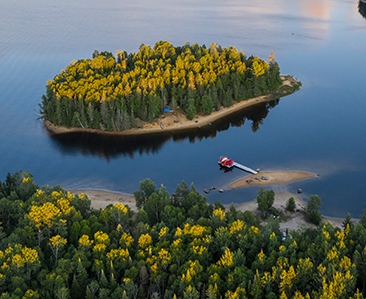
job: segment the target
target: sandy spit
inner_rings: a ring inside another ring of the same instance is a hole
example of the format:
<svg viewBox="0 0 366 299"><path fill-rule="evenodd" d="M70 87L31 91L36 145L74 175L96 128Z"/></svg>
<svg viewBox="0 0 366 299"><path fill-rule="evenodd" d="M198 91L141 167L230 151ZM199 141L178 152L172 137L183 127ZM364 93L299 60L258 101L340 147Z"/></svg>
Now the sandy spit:
<svg viewBox="0 0 366 299"><path fill-rule="evenodd" d="M289 183L310 178L312 177L316 177L316 175L312 173L308 172L298 171L264 171L259 173L255 175L249 175L242 178L234 182L227 186L227 189L240 188L251 186L258 186L279 185L285 185ZM264 177L264 179L261 178Z"/></svg>

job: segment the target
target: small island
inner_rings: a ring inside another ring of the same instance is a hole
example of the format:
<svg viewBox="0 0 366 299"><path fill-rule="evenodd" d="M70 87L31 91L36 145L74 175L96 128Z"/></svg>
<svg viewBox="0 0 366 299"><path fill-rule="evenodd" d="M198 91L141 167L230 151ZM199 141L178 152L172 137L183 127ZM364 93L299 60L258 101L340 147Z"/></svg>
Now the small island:
<svg viewBox="0 0 366 299"><path fill-rule="evenodd" d="M55 133L84 132L83 131L112 134L140 134L161 131L196 128L207 124L231 113L249 106L276 99L297 90L301 84L289 76L281 78L279 66L272 51L269 57L269 63L255 56L247 57L242 51L238 51L233 47L224 48L214 43L209 47L186 43L183 47L174 47L168 41L157 42L153 48L142 44L138 51L129 54L125 51L117 51L115 57L109 52L93 52L93 59L84 59L73 61L52 80L47 82L47 92L42 98L41 111L45 124L49 130Z"/></svg>

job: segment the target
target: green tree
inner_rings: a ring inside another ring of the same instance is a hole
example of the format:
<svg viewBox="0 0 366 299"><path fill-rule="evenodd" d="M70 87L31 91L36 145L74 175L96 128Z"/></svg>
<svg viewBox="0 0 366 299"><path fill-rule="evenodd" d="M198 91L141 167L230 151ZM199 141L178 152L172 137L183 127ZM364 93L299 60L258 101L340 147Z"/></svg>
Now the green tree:
<svg viewBox="0 0 366 299"><path fill-rule="evenodd" d="M296 208L296 204L294 198L292 197L290 197L286 203L286 209L289 211L294 212Z"/></svg>
<svg viewBox="0 0 366 299"><path fill-rule="evenodd" d="M195 102L194 98L190 98L189 100L188 98L187 105L187 109L186 107L185 111L187 114L187 118L190 120L192 120L194 116L195 115L197 114L197 110L195 106Z"/></svg>
<svg viewBox="0 0 366 299"><path fill-rule="evenodd" d="M353 225L351 217L349 212L348 212L345 219L342 223L342 226L345 231L347 229L347 225L348 225L350 229Z"/></svg>
<svg viewBox="0 0 366 299"><path fill-rule="evenodd" d="M56 292L56 298L59 299L68 299L69 297L69 289L65 287L63 287L59 289Z"/></svg>
<svg viewBox="0 0 366 299"><path fill-rule="evenodd" d="M362 250L362 248L358 248L359 250L356 249L354 252L353 256L354 264L355 262L357 272L358 280L361 281L362 287L362 293L365 294L366 292L366 254L365 250Z"/></svg>
<svg viewBox="0 0 366 299"><path fill-rule="evenodd" d="M76 246L78 245L78 241L81 236L82 236L81 231L81 226L79 222L74 222L71 227L70 236L69 241Z"/></svg>
<svg viewBox="0 0 366 299"><path fill-rule="evenodd" d="M201 105L201 111L206 114L210 114L213 110L214 106L212 101L210 97L208 96L206 92L205 93L202 98Z"/></svg>
<svg viewBox="0 0 366 299"><path fill-rule="evenodd" d="M135 197L136 203L136 205L139 210L143 208L146 202L151 195L156 192L156 186L151 180L147 178L146 180L140 181L140 185L138 190L133 193Z"/></svg>
<svg viewBox="0 0 366 299"><path fill-rule="evenodd" d="M145 210L147 214L149 219L150 225L153 225L160 222L162 219L162 214L166 205L170 205L171 201L168 193L163 186L158 192L152 194L148 199L145 204L144 209Z"/></svg>
<svg viewBox="0 0 366 299"><path fill-rule="evenodd" d="M79 259L76 271L77 271L76 275L76 279L80 287L80 293L83 297L84 298L85 296L86 288L88 281L88 274L82 263L80 259Z"/></svg>
<svg viewBox="0 0 366 299"><path fill-rule="evenodd" d="M135 222L137 223L141 222L144 223L148 223L149 221L148 215L145 211L144 209L140 209L137 213L136 215Z"/></svg>
<svg viewBox="0 0 366 299"><path fill-rule="evenodd" d="M258 208L262 213L263 218L264 217L264 213L272 206L274 202L275 194L273 190L264 190L261 186L259 192L258 190L258 195L256 199L257 200Z"/></svg>
<svg viewBox="0 0 366 299"><path fill-rule="evenodd" d="M322 218L320 213L319 210L322 203L321 199L319 196L315 195L311 195L307 201L307 206L305 212L306 216L308 221L313 223L318 226Z"/></svg>
<svg viewBox="0 0 366 299"><path fill-rule="evenodd" d="M76 275L74 275L73 280L71 286L70 294L72 299L77 299L86 297L83 290L79 284L76 278Z"/></svg>
<svg viewBox="0 0 366 299"><path fill-rule="evenodd" d="M197 288L195 288L190 285L185 289L184 294L184 295L183 299L198 299L200 298L200 294L199 293L196 289Z"/></svg>

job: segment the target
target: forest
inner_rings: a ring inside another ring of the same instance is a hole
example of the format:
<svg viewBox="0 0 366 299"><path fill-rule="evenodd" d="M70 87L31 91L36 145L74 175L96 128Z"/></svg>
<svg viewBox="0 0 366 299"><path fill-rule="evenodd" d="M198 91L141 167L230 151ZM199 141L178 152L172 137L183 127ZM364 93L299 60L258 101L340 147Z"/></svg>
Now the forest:
<svg viewBox="0 0 366 299"><path fill-rule="evenodd" d="M0 298L23 298L114 298L193 298L364 298L366 287L366 214L360 215L360 221L356 226L347 216L341 229L335 228L329 223L320 222L316 229L304 228L283 234L279 229L279 219L265 219L248 211L237 211L233 205L225 210L221 203L208 204L205 198L197 192L193 184L189 185L182 181L171 196L163 187L157 188L155 183L148 179L141 181L138 189L134 193L139 211L134 214L128 206L118 203L99 210L92 209L90 200L84 195L74 195L58 186L41 188L35 183L32 175L26 171L19 171L13 174L8 173L4 181L0 181Z"/></svg>
<svg viewBox="0 0 366 299"><path fill-rule="evenodd" d="M165 108L180 109L186 113L188 119L192 119L198 113L208 114L223 107L227 107L237 102L272 92L282 84L279 66L272 51L269 57L269 63L257 57L252 56L248 57L242 52L232 47L223 48L215 43L208 48L204 45L200 46L196 43L177 47L166 41L159 41L152 47L142 44L137 52L129 53L119 50L115 53L94 51L92 59L74 60L52 80L47 81L46 94L42 96L42 102L39 106L43 118L58 126L90 128L119 131L141 126L142 121L152 121L161 116Z"/></svg>

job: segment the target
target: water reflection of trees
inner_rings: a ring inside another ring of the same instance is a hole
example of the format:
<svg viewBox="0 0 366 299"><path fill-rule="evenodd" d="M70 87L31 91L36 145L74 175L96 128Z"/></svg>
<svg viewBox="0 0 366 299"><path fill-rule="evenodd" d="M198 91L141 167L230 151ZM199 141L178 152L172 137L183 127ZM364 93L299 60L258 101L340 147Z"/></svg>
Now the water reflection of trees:
<svg viewBox="0 0 366 299"><path fill-rule="evenodd" d="M361 15L366 19L366 2L359 1L358 6L358 10Z"/></svg>
<svg viewBox="0 0 366 299"><path fill-rule="evenodd" d="M50 135L54 146L63 153L70 155L91 155L109 159L115 158L121 155L133 157L137 152L139 155L157 153L165 143L171 140L176 141L182 141L187 139L192 143L208 138L214 138L218 132L228 130L231 126L239 127L243 126L246 121L251 121L251 127L253 132L257 132L271 109L279 104L279 99L268 103L263 103L234 113L214 122L210 125L195 129L186 131L164 132L156 134L136 136L116 136L91 133L77 133L61 135Z"/></svg>

